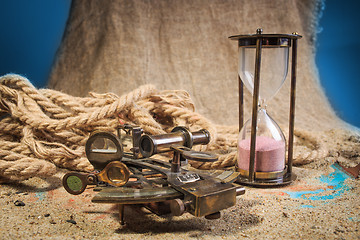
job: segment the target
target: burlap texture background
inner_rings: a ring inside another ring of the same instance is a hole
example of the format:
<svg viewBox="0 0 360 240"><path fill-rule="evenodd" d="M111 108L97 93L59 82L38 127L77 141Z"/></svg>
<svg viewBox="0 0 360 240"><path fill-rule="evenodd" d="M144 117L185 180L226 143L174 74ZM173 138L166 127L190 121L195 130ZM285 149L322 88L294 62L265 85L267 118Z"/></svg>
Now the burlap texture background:
<svg viewBox="0 0 360 240"><path fill-rule="evenodd" d="M237 57L237 43L227 38L231 35L255 33L257 27L262 27L265 33L291 33L296 31L304 37L299 41L296 119L296 127L308 129L324 130L338 126L340 122L332 110L319 84L319 79L314 60L317 18L321 2L317 0L278 0L274 1L260 0L248 1L244 0L214 1L203 0L167 1L107 1L93 0L89 1L73 0L71 11L62 43L50 77L49 87L77 96L85 96L89 91L102 92L113 92L119 95L130 91L143 84L151 83L160 89L185 89L190 93L199 112L218 124L238 124ZM268 103L269 112L278 123L286 124L288 120L289 98L289 77L277 96ZM245 90L246 120L250 114L250 94Z"/></svg>

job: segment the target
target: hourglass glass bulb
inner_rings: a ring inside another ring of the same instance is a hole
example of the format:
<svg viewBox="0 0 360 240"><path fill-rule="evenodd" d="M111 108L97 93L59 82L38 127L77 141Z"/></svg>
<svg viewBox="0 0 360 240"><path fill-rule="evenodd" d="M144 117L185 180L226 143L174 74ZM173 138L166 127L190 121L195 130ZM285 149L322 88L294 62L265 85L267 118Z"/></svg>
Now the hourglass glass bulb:
<svg viewBox="0 0 360 240"><path fill-rule="evenodd" d="M255 171L264 172L282 171L285 167L285 138L280 128L272 118L267 113L265 109L261 108L258 112L255 151ZM238 165L239 169L249 171L251 137L251 118L244 125L239 134L238 145Z"/></svg>
<svg viewBox="0 0 360 240"><path fill-rule="evenodd" d="M288 69L289 47L279 47L263 46L262 49L261 59L261 63L260 70L261 68L260 83L259 98L266 101L272 98L282 86L287 76ZM253 93L254 84L256 47L251 45L252 46L243 46L239 47L239 58L238 73L241 79L248 90Z"/></svg>

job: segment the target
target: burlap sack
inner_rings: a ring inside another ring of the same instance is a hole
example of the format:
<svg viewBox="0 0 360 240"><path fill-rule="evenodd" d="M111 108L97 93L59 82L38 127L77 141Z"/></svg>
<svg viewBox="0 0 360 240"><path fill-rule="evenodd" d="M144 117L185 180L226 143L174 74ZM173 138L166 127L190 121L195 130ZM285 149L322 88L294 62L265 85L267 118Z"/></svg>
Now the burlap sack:
<svg viewBox="0 0 360 240"><path fill-rule="evenodd" d="M324 130L336 126L340 123L331 108L319 84L319 76L314 62L317 19L321 0L278 0L274 1L260 0L248 1L244 0L216 1L199 0L171 1L106 1L96 0L86 1L74 0L61 47L51 73L49 87L77 96L85 96L89 91L100 92L113 92L120 95L148 82L154 84L160 89L185 89L191 94L198 111L218 124L237 124L238 116L237 63L237 43L228 39L230 35L255 33L257 27L262 27L265 33L291 33L296 31L304 37L299 41L296 119L296 127L312 130ZM280 91L268 105L269 112L278 123L284 124L288 123L289 105L289 77ZM245 120L250 116L251 96L246 90L245 103Z"/></svg>

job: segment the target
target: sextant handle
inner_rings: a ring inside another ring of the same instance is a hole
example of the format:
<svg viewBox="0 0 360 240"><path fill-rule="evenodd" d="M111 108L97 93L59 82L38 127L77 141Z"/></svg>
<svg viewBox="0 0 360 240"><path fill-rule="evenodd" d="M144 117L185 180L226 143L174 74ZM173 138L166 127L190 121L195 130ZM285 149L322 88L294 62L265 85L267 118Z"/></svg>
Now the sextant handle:
<svg viewBox="0 0 360 240"><path fill-rule="evenodd" d="M185 147L177 146L170 146L171 150L176 151L174 152L180 153L181 156L186 159L189 160L201 162L213 162L218 160L217 156L214 154L206 152L195 151Z"/></svg>

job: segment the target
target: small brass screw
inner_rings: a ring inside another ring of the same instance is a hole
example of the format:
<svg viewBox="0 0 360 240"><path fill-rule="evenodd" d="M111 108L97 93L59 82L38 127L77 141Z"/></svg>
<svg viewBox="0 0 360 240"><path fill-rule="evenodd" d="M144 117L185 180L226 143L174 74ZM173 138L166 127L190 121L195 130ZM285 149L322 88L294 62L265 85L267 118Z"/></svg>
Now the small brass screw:
<svg viewBox="0 0 360 240"><path fill-rule="evenodd" d="M92 183L96 182L95 181L95 177L93 176L88 176L87 180Z"/></svg>

